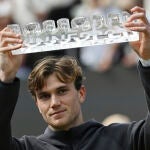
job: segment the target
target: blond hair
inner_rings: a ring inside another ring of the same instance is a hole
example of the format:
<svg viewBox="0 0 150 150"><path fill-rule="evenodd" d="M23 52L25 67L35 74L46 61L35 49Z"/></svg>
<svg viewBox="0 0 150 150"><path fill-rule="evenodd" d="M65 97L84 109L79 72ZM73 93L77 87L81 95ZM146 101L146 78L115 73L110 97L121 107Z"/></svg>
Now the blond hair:
<svg viewBox="0 0 150 150"><path fill-rule="evenodd" d="M28 78L28 86L29 90L34 98L35 98L35 91L40 90L43 88L46 82L48 77L54 73L56 74L56 76L61 82L66 83L74 82L75 87L78 91L79 90L82 84L83 80L83 75L82 70L75 58L68 56L58 57L48 56L44 58L37 61L36 65L30 74Z"/></svg>

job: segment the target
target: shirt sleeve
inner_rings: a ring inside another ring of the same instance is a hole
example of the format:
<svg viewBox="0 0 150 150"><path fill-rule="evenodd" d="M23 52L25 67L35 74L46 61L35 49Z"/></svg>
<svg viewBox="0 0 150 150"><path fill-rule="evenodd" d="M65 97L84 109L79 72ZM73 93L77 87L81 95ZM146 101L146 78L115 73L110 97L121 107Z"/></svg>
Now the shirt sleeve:
<svg viewBox="0 0 150 150"><path fill-rule="evenodd" d="M140 61L143 67L150 67L150 59L146 60L145 60L141 58L139 58Z"/></svg>
<svg viewBox="0 0 150 150"><path fill-rule="evenodd" d="M4 83L0 82L0 149L8 150L12 149L11 146L11 139L12 141L11 133L11 129L10 125L11 120L15 107L15 106L17 102L18 96L19 94L20 82L18 78L16 78L13 83Z"/></svg>
<svg viewBox="0 0 150 150"><path fill-rule="evenodd" d="M128 139L130 139L132 150L150 150L150 112L149 114L150 110L150 66L145 67L141 64L140 60L138 66L138 67L141 79L144 89L146 97L147 104L148 110L148 114L146 118L136 123L133 123L130 129L131 133Z"/></svg>
<svg viewBox="0 0 150 150"><path fill-rule="evenodd" d="M139 62L138 67L141 79L144 89L146 97L148 109L149 112L150 110L150 66L148 66L146 67L141 64L141 62Z"/></svg>

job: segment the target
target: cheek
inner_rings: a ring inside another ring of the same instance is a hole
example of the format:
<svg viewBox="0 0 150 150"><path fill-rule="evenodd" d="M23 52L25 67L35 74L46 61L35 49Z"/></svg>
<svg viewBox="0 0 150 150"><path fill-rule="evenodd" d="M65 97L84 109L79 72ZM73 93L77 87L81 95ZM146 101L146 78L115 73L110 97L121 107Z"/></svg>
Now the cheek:
<svg viewBox="0 0 150 150"><path fill-rule="evenodd" d="M81 106L80 102L79 101L75 101L77 102L73 105L73 108L76 110L74 111L79 111Z"/></svg>
<svg viewBox="0 0 150 150"><path fill-rule="evenodd" d="M39 101L37 105L39 110L41 114L46 114L49 108L49 104L44 103L40 102Z"/></svg>
<svg viewBox="0 0 150 150"><path fill-rule="evenodd" d="M79 97L77 95L71 99L69 99L67 104L69 108L72 113L77 113L80 109L80 104Z"/></svg>

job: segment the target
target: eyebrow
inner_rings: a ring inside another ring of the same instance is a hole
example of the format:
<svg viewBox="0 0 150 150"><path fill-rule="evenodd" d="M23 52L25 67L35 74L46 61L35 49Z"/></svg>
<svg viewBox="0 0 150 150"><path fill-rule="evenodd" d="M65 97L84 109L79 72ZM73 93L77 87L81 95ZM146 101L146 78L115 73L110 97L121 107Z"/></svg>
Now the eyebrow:
<svg viewBox="0 0 150 150"><path fill-rule="evenodd" d="M50 94L48 92L42 91L41 92L37 92L37 94L36 94L38 97L46 94Z"/></svg>
<svg viewBox="0 0 150 150"><path fill-rule="evenodd" d="M48 91L44 91L41 90L37 91L37 93L38 97L40 95L50 93ZM59 90L68 88L68 86L67 85L63 85L59 87L54 90Z"/></svg>
<svg viewBox="0 0 150 150"><path fill-rule="evenodd" d="M57 90L64 89L65 87L65 89L69 87L65 85L63 86L61 86L56 89Z"/></svg>

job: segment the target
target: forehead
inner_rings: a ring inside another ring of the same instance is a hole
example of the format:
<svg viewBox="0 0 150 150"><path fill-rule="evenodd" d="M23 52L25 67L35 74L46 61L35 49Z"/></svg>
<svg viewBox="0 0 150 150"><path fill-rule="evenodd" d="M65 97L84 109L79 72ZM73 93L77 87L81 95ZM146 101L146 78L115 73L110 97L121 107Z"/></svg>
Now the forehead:
<svg viewBox="0 0 150 150"><path fill-rule="evenodd" d="M45 83L42 89L41 88L42 92L44 90L54 90L61 87L67 87L75 85L72 83L74 82L68 83L67 83L60 81L57 77L55 73L54 73L48 77L45 81Z"/></svg>

